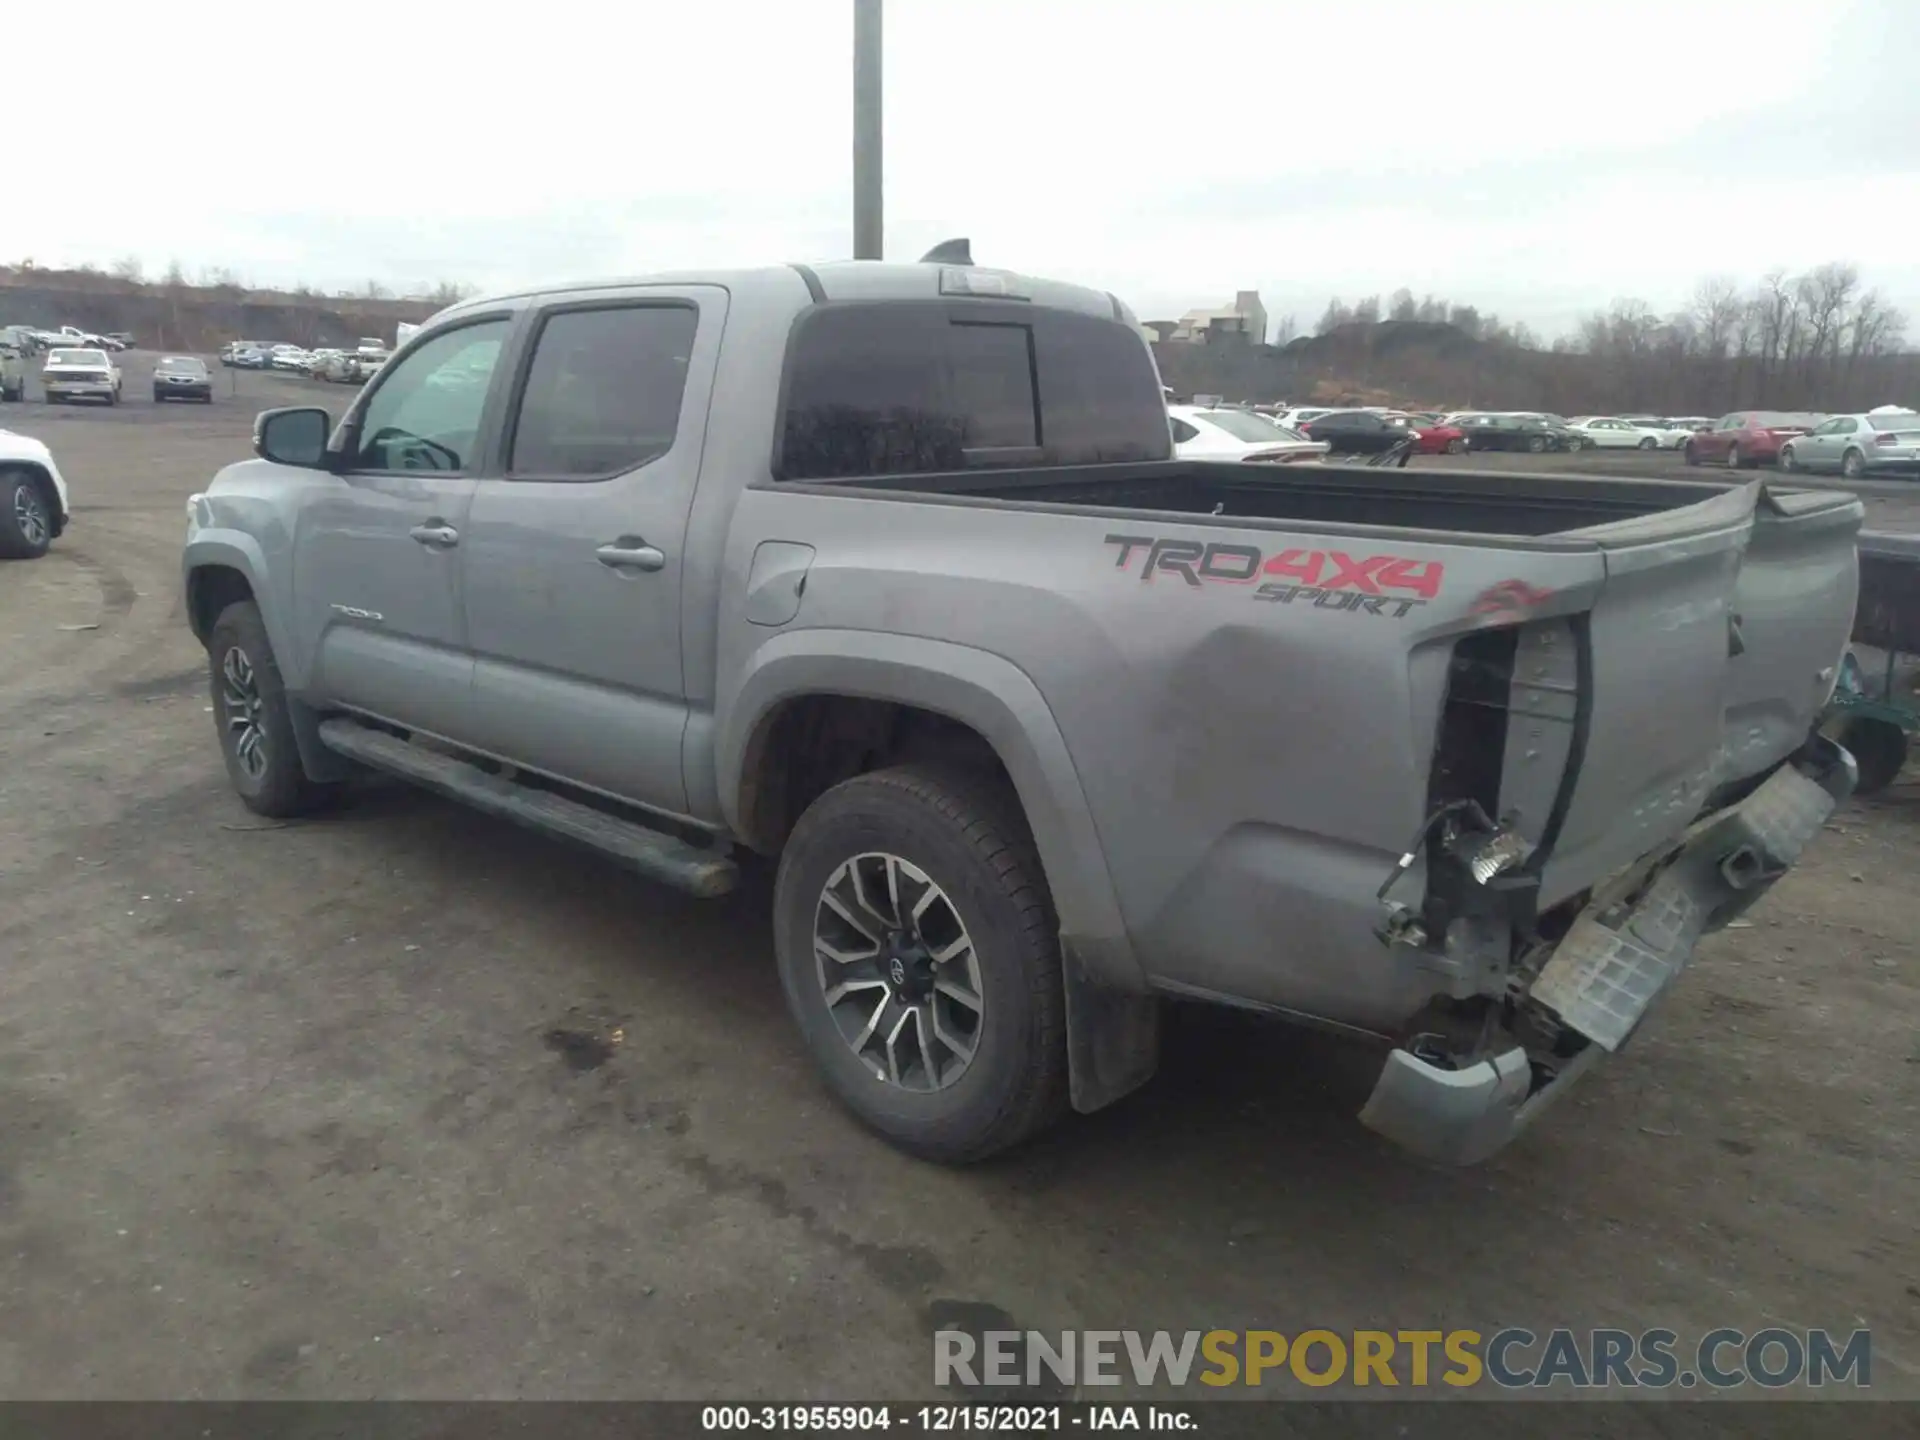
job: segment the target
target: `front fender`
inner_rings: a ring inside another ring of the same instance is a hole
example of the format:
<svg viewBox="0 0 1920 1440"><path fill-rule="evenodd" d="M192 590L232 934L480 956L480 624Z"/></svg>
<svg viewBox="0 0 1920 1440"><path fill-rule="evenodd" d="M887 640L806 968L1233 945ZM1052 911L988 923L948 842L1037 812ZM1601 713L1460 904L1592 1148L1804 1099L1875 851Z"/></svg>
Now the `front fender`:
<svg viewBox="0 0 1920 1440"><path fill-rule="evenodd" d="M729 827L740 833L744 764L751 738L783 702L808 695L831 694L904 704L936 712L973 728L991 744L1009 773L1025 811L1054 900L1064 940L1088 945L1111 957L1106 983L1144 992L1145 981L1133 956L1092 816L1062 733L1043 697L1027 675L1004 658L968 646L877 632L812 628L780 635L759 648L746 663L731 694L723 697L715 754L722 810Z"/></svg>

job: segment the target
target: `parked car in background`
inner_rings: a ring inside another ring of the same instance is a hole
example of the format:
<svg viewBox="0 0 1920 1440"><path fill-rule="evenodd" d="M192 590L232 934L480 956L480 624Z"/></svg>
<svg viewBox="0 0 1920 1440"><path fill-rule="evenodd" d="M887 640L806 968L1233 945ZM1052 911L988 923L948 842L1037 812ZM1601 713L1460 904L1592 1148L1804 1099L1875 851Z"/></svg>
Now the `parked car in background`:
<svg viewBox="0 0 1920 1440"><path fill-rule="evenodd" d="M357 383L361 379L358 357L352 353L336 350L323 355L310 372L314 378L333 383Z"/></svg>
<svg viewBox="0 0 1920 1440"><path fill-rule="evenodd" d="M300 347L288 344L276 346L269 355L269 367L278 370L304 373L310 364L308 352Z"/></svg>
<svg viewBox="0 0 1920 1440"><path fill-rule="evenodd" d="M1209 408L1194 406L1169 406L1169 419L1177 456L1182 458L1284 463L1322 458L1329 452L1328 445L1284 427L1264 416L1234 408Z"/></svg>
<svg viewBox="0 0 1920 1440"><path fill-rule="evenodd" d="M1378 454L1415 435L1405 415L1357 409L1325 413L1297 427L1299 432L1311 440L1325 442L1332 454Z"/></svg>
<svg viewBox="0 0 1920 1440"><path fill-rule="evenodd" d="M19 402L24 396L26 369L26 358L20 347L13 342L0 337L0 402Z"/></svg>
<svg viewBox="0 0 1920 1440"><path fill-rule="evenodd" d="M1285 411L1276 417L1278 423L1286 428L1298 431L1303 424L1333 412L1335 407L1295 407Z"/></svg>
<svg viewBox="0 0 1920 1440"><path fill-rule="evenodd" d="M235 368L263 369L268 366L269 352L263 348L252 344L243 344L235 348L230 363Z"/></svg>
<svg viewBox="0 0 1920 1440"><path fill-rule="evenodd" d="M1920 474L1920 412L1884 406L1874 411L1829 417L1805 434L1789 440L1780 448L1779 467L1784 471L1836 472L1851 479L1878 473Z"/></svg>
<svg viewBox="0 0 1920 1440"><path fill-rule="evenodd" d="M1450 423L1461 431L1470 449L1482 451L1519 451L1542 453L1565 448L1558 434L1539 417L1491 412L1464 412L1450 418Z"/></svg>
<svg viewBox="0 0 1920 1440"><path fill-rule="evenodd" d="M1613 417L1581 417L1568 422L1570 428L1585 437L1594 448L1628 448L1655 451L1662 446L1661 434L1644 428L1632 421Z"/></svg>
<svg viewBox="0 0 1920 1440"><path fill-rule="evenodd" d="M1674 424L1663 417L1642 415L1620 417L1630 426L1652 435L1656 442L1654 446L1640 448L1678 449L1693 432L1695 427Z"/></svg>
<svg viewBox="0 0 1920 1440"><path fill-rule="evenodd" d="M1446 423L1436 416L1410 414L1407 418L1415 433L1417 453L1426 454L1450 453L1455 454L1465 453L1471 446L1464 430L1457 426Z"/></svg>
<svg viewBox="0 0 1920 1440"><path fill-rule="evenodd" d="M1575 429L1565 417L1549 412L1511 412L1519 418L1540 421L1555 437L1555 448L1566 451L1574 451L1595 448L1593 439L1580 430Z"/></svg>
<svg viewBox="0 0 1920 1440"><path fill-rule="evenodd" d="M1668 427L1690 433L1711 429L1713 424L1712 417L1692 416L1664 416L1664 422Z"/></svg>
<svg viewBox="0 0 1920 1440"><path fill-rule="evenodd" d="M1690 435L1681 447L1688 465L1719 464L1736 469L1776 463L1783 444L1810 431L1828 417L1822 414L1801 412L1747 411L1724 415L1710 430Z"/></svg>
<svg viewBox="0 0 1920 1440"><path fill-rule="evenodd" d="M0 559L35 559L45 554L52 540L60 536L70 521L69 489L46 444L36 439L0 428Z"/></svg>
<svg viewBox="0 0 1920 1440"><path fill-rule="evenodd" d="M153 374L153 398L156 403L178 399L212 403L212 379L206 363L197 356L167 355L156 361Z"/></svg>
<svg viewBox="0 0 1920 1440"><path fill-rule="evenodd" d="M135 338L130 332L111 332L104 337L116 348L123 351L134 348L136 343Z"/></svg>
<svg viewBox="0 0 1920 1440"><path fill-rule="evenodd" d="M311 378L320 379L325 378L323 372L328 361L343 356L345 352L338 348L324 347L310 350L308 354L307 374Z"/></svg>
<svg viewBox="0 0 1920 1440"><path fill-rule="evenodd" d="M109 405L117 405L121 391L121 372L107 351L96 347L61 347L49 351L41 372L43 392L49 404L81 399L103 400Z"/></svg>

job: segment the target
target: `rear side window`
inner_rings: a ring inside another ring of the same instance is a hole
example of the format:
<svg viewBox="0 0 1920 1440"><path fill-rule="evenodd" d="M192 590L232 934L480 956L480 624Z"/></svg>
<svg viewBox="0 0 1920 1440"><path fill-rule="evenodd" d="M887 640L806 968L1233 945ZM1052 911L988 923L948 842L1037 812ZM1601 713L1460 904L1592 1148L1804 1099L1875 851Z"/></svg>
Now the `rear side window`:
<svg viewBox="0 0 1920 1440"><path fill-rule="evenodd" d="M789 481L954 471L971 468L1167 459L1170 443L1163 394L1144 341L1118 322L1070 312L961 302L882 302L818 307L799 319L788 361L786 404L775 477Z"/></svg>
<svg viewBox="0 0 1920 1440"><path fill-rule="evenodd" d="M674 444L698 318L696 309L686 305L628 306L562 311L548 316L539 331L514 427L508 471L519 478L596 478L628 471L666 454Z"/></svg>

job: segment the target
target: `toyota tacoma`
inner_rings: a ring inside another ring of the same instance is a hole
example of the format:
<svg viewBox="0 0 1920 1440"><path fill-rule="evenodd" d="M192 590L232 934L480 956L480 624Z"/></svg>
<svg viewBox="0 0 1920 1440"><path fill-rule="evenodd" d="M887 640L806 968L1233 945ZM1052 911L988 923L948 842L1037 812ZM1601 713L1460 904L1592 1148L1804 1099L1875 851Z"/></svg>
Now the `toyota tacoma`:
<svg viewBox="0 0 1920 1440"><path fill-rule="evenodd" d="M771 947L794 1019L829 1088L867 1125L913 1154L960 1162L1003 1150L1068 1111L1103 1107L1151 1077L1168 998L1233 1005L1370 1037L1384 1057L1362 1121L1433 1160L1478 1161L1533 1123L1591 1063L1623 1047L1704 934L1726 925L1789 869L1854 781L1850 756L1814 731L1845 646L1856 595L1857 499L1763 485L1177 460L1158 374L1129 309L1111 294L980 267L953 243L921 262L791 265L521 291L447 308L413 335L339 418L307 406L262 414L253 449L187 502L185 613L207 652L218 742L241 800L270 817L321 807L367 766L611 856L638 874L708 897L734 887L745 851L778 859Z"/></svg>

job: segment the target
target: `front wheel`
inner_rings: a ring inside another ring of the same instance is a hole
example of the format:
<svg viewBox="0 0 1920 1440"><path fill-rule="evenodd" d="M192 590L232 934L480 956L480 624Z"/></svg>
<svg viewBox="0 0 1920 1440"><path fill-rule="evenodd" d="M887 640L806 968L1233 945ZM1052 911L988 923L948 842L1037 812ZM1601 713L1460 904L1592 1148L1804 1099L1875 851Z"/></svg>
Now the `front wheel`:
<svg viewBox="0 0 1920 1440"><path fill-rule="evenodd" d="M1696 447L1689 442L1683 445L1683 456L1685 464L1689 466L1697 466L1702 463Z"/></svg>
<svg viewBox="0 0 1920 1440"><path fill-rule="evenodd" d="M1547 442L1544 436L1531 436L1527 442L1527 450L1531 453L1543 453L1547 447Z"/></svg>
<svg viewBox="0 0 1920 1440"><path fill-rule="evenodd" d="M1650 436L1642 439L1638 444L1639 449L1645 451L1650 451L1658 448L1658 442L1656 438Z"/></svg>
<svg viewBox="0 0 1920 1440"><path fill-rule="evenodd" d="M258 607L251 600L228 605L216 620L208 639L209 680L219 741L232 785L249 809L271 818L286 818L310 812L337 797L340 786L312 781L300 762L286 691Z"/></svg>
<svg viewBox="0 0 1920 1440"><path fill-rule="evenodd" d="M804 1039L831 1090L858 1119L903 1151L942 1163L970 1163L1006 1149L1055 1121L1066 1110L1067 1086L1063 991L1056 923L1040 863L1016 798L1003 779L961 770L904 765L860 775L830 789L802 814L781 857L774 900L776 954L786 998Z"/></svg>
<svg viewBox="0 0 1920 1440"><path fill-rule="evenodd" d="M22 470L0 470L0 559L35 559L45 554L52 538L52 512L47 495L36 480Z"/></svg>
<svg viewBox="0 0 1920 1440"><path fill-rule="evenodd" d="M1745 462L1738 445L1729 446L1724 463L1726 468L1730 470L1738 470L1744 468Z"/></svg>
<svg viewBox="0 0 1920 1440"><path fill-rule="evenodd" d="M1446 450L1448 454L1457 455L1466 453L1467 443L1464 438L1455 438L1447 441Z"/></svg>
<svg viewBox="0 0 1920 1440"><path fill-rule="evenodd" d="M1798 469L1798 462L1793 448L1790 444L1782 449L1778 458L1778 468L1784 473L1795 473Z"/></svg>

